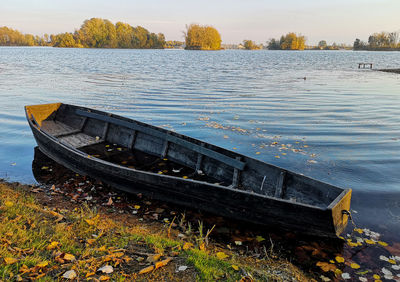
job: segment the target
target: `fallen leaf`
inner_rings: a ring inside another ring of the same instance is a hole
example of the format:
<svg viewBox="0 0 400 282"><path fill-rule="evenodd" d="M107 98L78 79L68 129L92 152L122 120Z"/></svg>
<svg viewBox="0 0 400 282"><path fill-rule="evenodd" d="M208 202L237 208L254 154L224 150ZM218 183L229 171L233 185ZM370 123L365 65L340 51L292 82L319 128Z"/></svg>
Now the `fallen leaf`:
<svg viewBox="0 0 400 282"><path fill-rule="evenodd" d="M382 241L378 241L378 245L379 243L380 245L386 247L384 246L388 246L388 244L387 243Z"/></svg>
<svg viewBox="0 0 400 282"><path fill-rule="evenodd" d="M316 265L320 267L324 272L333 271L333 272L338 268L333 264L332 264L325 262L317 262Z"/></svg>
<svg viewBox="0 0 400 282"><path fill-rule="evenodd" d="M92 226L95 225L95 221L91 219L85 219L85 221L87 224Z"/></svg>
<svg viewBox="0 0 400 282"><path fill-rule="evenodd" d="M376 242L372 240L368 239L365 239L365 242L368 244L372 244L370 245L376 244Z"/></svg>
<svg viewBox="0 0 400 282"><path fill-rule="evenodd" d="M336 256L335 259L338 263L343 263L345 261L343 257L339 256Z"/></svg>
<svg viewBox="0 0 400 282"><path fill-rule="evenodd" d="M141 206L140 205L136 205L133 207L137 210L140 209Z"/></svg>
<svg viewBox="0 0 400 282"><path fill-rule="evenodd" d="M106 205L111 206L113 203L113 201L111 197L110 197L107 203L106 204Z"/></svg>
<svg viewBox="0 0 400 282"><path fill-rule="evenodd" d="M188 267L184 265L178 267L178 272L181 271L185 271Z"/></svg>
<svg viewBox="0 0 400 282"><path fill-rule="evenodd" d="M88 239L86 240L89 245L93 244L96 240L97 239Z"/></svg>
<svg viewBox="0 0 400 282"><path fill-rule="evenodd" d="M359 269L360 267L361 266L356 263L352 263L351 262L350 267L354 269Z"/></svg>
<svg viewBox="0 0 400 282"><path fill-rule="evenodd" d="M14 205L13 202L9 201L7 201L3 204L7 207L12 207Z"/></svg>
<svg viewBox="0 0 400 282"><path fill-rule="evenodd" d="M358 234L362 234L364 231L363 230L359 228L355 228L354 231L360 233Z"/></svg>
<svg viewBox="0 0 400 282"><path fill-rule="evenodd" d="M9 257L5 257L4 260L6 264L6 265L10 265L15 263L18 262L18 259Z"/></svg>
<svg viewBox="0 0 400 282"><path fill-rule="evenodd" d="M149 266L139 271L139 274L144 274L152 271L153 269L154 271L154 266L152 265L150 266Z"/></svg>
<svg viewBox="0 0 400 282"><path fill-rule="evenodd" d="M47 266L48 265L48 261L45 261L38 263L36 266L40 268L43 268Z"/></svg>
<svg viewBox="0 0 400 282"><path fill-rule="evenodd" d="M240 270L238 269L240 268L236 265L231 265L232 268L236 271Z"/></svg>
<svg viewBox="0 0 400 282"><path fill-rule="evenodd" d="M64 253L63 259L69 261L75 261L76 259L74 255L66 253L65 255Z"/></svg>
<svg viewBox="0 0 400 282"><path fill-rule="evenodd" d="M320 276L320 277L322 281L327 282L332 280L330 278L323 275Z"/></svg>
<svg viewBox="0 0 400 282"><path fill-rule="evenodd" d="M217 252L216 256L218 257L216 258L223 260L221 259L225 259L229 257L228 255L227 255L223 252Z"/></svg>
<svg viewBox="0 0 400 282"><path fill-rule="evenodd" d="M70 279L71 280L77 277L77 275L75 271L73 270L68 270L70 271L66 271L63 275L62 277L66 279Z"/></svg>
<svg viewBox="0 0 400 282"><path fill-rule="evenodd" d="M187 250L193 248L193 244L188 242L185 242L183 246L183 250Z"/></svg>
<svg viewBox="0 0 400 282"><path fill-rule="evenodd" d="M106 265L102 267L97 270L98 271L102 271L100 272L104 273L108 274L113 272L114 270L112 266L110 265Z"/></svg>
<svg viewBox="0 0 400 282"><path fill-rule="evenodd" d="M105 276L103 275L99 277L100 282L101 281L105 281L110 280L110 277L109 276Z"/></svg>
<svg viewBox="0 0 400 282"><path fill-rule="evenodd" d="M88 272L85 276L86 278L92 276L96 275L95 274L95 272Z"/></svg>
<svg viewBox="0 0 400 282"><path fill-rule="evenodd" d="M341 275L343 279L345 279L346 280L351 278L350 274L348 273L342 273L342 275Z"/></svg>
<svg viewBox="0 0 400 282"><path fill-rule="evenodd" d="M259 242L261 242L265 240L266 239L261 236L256 236L256 240Z"/></svg>
<svg viewBox="0 0 400 282"><path fill-rule="evenodd" d="M168 258L166 259L156 263L155 265L155 269L157 269L161 267L166 266L172 259L173 258Z"/></svg>
<svg viewBox="0 0 400 282"><path fill-rule="evenodd" d="M161 254L154 254L156 255L149 256L147 257L147 261L152 263L157 261L161 258Z"/></svg>

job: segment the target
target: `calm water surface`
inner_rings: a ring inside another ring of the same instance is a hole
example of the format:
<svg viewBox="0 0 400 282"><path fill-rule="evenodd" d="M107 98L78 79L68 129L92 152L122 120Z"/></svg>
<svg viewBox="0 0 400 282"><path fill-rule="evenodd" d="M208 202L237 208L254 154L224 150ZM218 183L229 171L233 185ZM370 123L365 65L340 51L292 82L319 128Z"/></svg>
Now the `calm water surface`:
<svg viewBox="0 0 400 282"><path fill-rule="evenodd" d="M309 176L336 185L354 189L353 207L357 224L397 237L400 232L400 75L357 69L359 62L374 62L374 68L399 68L400 52L305 51L301 52L269 51L229 51L207 52L172 50L137 50L18 48L2 47L0 51L0 178L28 183L35 183L31 168L35 143L25 119L23 106L29 104L61 102L93 107L168 128Z"/></svg>

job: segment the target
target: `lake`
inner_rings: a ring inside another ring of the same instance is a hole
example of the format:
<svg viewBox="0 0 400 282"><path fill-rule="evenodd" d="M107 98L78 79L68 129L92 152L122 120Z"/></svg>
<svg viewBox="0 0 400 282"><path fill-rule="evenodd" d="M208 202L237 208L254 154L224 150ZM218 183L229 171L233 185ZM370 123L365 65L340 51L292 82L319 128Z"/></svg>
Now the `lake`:
<svg viewBox="0 0 400 282"><path fill-rule="evenodd" d="M375 68L399 68L400 52L304 51L251 51L229 50L212 52L173 50L62 49L41 47L0 47L0 178L27 183L36 183L31 170L35 143L25 118L23 105L56 102L70 103L104 110L176 131L276 165L341 187L353 189L353 214L357 225L377 230L389 238L400 240L400 126L400 75L359 69L358 63L373 63Z"/></svg>

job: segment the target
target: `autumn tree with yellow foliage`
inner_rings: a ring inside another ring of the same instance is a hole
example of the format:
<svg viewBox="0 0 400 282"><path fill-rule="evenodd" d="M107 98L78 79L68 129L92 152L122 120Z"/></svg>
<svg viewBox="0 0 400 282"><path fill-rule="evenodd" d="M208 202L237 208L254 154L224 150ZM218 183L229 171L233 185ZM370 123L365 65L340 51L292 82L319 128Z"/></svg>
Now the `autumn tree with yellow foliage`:
<svg viewBox="0 0 400 282"><path fill-rule="evenodd" d="M279 41L275 39L271 39L268 43L268 49L277 50L304 50L305 46L306 39L305 36L292 32L289 33L285 35L282 35Z"/></svg>
<svg viewBox="0 0 400 282"><path fill-rule="evenodd" d="M185 34L185 38L186 48L184 49L193 50L221 50L221 37L218 31L214 27L208 26L203 26L196 24L192 24L187 26L187 30Z"/></svg>

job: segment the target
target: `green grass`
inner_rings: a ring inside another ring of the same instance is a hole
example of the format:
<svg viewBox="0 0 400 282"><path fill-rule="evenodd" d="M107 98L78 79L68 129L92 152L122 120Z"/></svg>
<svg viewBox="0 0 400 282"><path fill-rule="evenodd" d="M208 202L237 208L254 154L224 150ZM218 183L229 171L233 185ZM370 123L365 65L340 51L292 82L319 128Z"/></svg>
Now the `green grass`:
<svg viewBox="0 0 400 282"><path fill-rule="evenodd" d="M189 248L184 248L185 242L172 235L170 228L158 225L158 229L145 223L139 222L133 224L121 222L99 211L87 207L64 209L55 211L42 205L31 195L20 188L13 188L4 183L0 183L0 280L12 280L31 279L38 278L38 281L51 281L59 278L68 270L74 269L80 279L88 275L99 279L101 275L114 281L120 281L138 279L146 280L153 275L162 275L152 279L169 280L176 277L175 266L166 267L154 270L150 274L139 275L138 272L145 267L137 262L141 255L137 248L143 253L156 254L161 254L164 259L171 256L178 256L171 261L171 265L178 261L191 267L191 279L195 276L197 280L208 281L214 281L220 279L231 281L239 281L242 277L242 271L233 269L232 265L240 267L248 272L257 274L257 280L267 280L272 277L266 272L261 273L254 269L254 265L224 250L229 255L225 258L219 258L214 254L218 251L212 246L208 246L206 250L201 244L208 235L193 236L186 240L194 244ZM96 270L105 264L110 264L114 266L114 272L110 274L101 274ZM67 255L73 255L75 259L71 261L63 259ZM69 206L67 201L64 206ZM55 245L51 248L52 241Z"/></svg>

